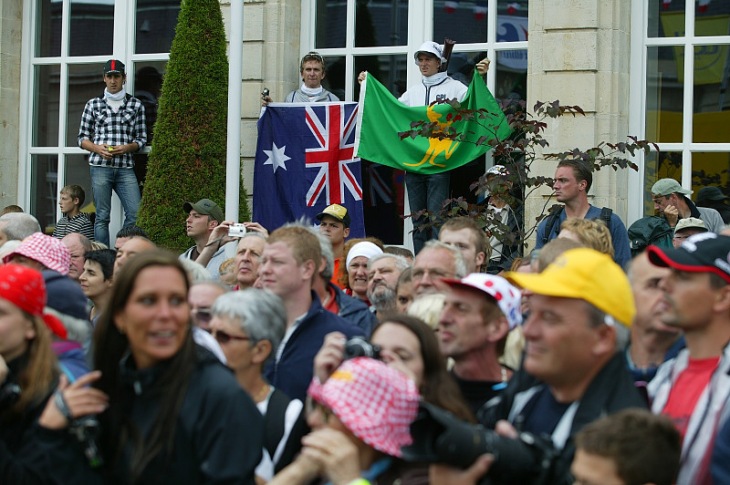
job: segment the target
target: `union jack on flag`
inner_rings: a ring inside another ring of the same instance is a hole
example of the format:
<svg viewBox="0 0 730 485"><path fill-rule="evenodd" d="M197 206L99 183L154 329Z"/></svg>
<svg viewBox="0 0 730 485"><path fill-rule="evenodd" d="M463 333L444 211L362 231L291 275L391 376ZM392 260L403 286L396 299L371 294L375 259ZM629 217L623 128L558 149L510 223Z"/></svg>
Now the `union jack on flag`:
<svg viewBox="0 0 730 485"><path fill-rule="evenodd" d="M358 114L358 104L351 102L330 103L271 103L263 110L258 123L258 138L254 170L253 219L271 230L305 216L314 222L317 214L330 204L338 203L348 208L351 220L350 237L365 237L362 201L361 161L354 153L355 130Z"/></svg>

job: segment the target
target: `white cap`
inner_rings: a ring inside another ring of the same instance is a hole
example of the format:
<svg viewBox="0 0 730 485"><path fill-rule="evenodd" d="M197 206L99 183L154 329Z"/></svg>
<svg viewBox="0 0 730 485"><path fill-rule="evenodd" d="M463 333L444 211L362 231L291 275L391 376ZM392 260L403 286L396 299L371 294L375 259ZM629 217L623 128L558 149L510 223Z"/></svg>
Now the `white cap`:
<svg viewBox="0 0 730 485"><path fill-rule="evenodd" d="M419 48L414 54L414 59L417 66L418 64L418 57L419 53L423 52L431 54L440 59L441 64L447 61L443 56L443 47L435 42L429 41L422 44Z"/></svg>
<svg viewBox="0 0 730 485"><path fill-rule="evenodd" d="M486 174L489 175L497 175L504 176L509 175L509 173L505 166L501 165L495 165L493 166L487 170Z"/></svg>
<svg viewBox="0 0 730 485"><path fill-rule="evenodd" d="M355 244L349 251L347 255L346 262L346 268L349 266L353 259L359 256L363 256L369 259L376 255L383 254L383 252L378 246L371 242L367 241L363 241Z"/></svg>

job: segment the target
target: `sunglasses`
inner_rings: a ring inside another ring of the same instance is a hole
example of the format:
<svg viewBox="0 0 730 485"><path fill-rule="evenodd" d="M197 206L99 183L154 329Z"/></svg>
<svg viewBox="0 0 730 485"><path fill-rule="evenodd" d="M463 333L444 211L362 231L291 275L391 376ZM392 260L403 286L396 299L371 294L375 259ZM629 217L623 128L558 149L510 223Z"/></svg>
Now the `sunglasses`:
<svg viewBox="0 0 730 485"><path fill-rule="evenodd" d="M232 340L244 341L251 340L249 337L235 336L227 333L221 330L213 330L211 333L218 343L222 345L226 344Z"/></svg>

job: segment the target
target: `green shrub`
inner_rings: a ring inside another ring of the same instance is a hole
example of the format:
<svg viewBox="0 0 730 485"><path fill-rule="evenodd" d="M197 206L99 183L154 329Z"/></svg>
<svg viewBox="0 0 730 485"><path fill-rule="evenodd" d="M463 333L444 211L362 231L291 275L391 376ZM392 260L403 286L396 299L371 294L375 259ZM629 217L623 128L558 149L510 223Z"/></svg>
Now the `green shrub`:
<svg viewBox="0 0 730 485"><path fill-rule="evenodd" d="M137 222L158 245L180 252L191 245L191 240L185 235L183 204L187 201L196 201L202 198L210 198L224 208L226 180L226 148L228 68L224 27L219 0L183 0L160 98L154 138L148 162L147 174ZM242 185L239 220L248 220L247 198Z"/></svg>

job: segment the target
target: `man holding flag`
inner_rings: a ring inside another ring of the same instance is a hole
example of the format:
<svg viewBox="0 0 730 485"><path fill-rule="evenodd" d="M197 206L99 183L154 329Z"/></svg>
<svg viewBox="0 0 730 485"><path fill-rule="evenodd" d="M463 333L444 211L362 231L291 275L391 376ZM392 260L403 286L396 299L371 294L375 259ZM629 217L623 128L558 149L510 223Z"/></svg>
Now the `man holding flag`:
<svg viewBox="0 0 730 485"><path fill-rule="evenodd" d="M417 140L400 140L397 132L409 129L411 121L421 120L439 123L439 129L445 131L451 129L453 120L447 119L446 112L452 108L445 102L454 99L466 104L469 109L486 108L493 112L496 105L499 116L505 117L482 83L482 89L491 99L492 105L485 106L473 92L474 80L469 88L448 76L442 66L446 61L442 46L431 41L424 43L413 55L422 75L422 82L411 87L397 100L407 107L428 107L423 114L414 110L400 110L388 98L386 89L364 71L357 76L360 83L368 79L361 91L361 115L358 128L357 155L367 160L405 170L410 208L412 215L427 209L431 213L438 213L449 192L449 171L469 162L486 151L490 147L484 146L479 150L463 150L463 143L447 138L440 139L436 137ZM426 241L437 237L438 227L419 232L418 226L426 222L426 217L420 216L414 220L413 242L415 254L423 247ZM505 138L510 132L506 122L500 121L496 125L502 125L491 138ZM487 72L490 60L484 59L475 66L480 76ZM452 125L460 133L466 133L458 125ZM418 145L418 140L424 146L409 148L405 145ZM472 106L467 101L469 93L472 99ZM443 163L453 157L450 163Z"/></svg>

